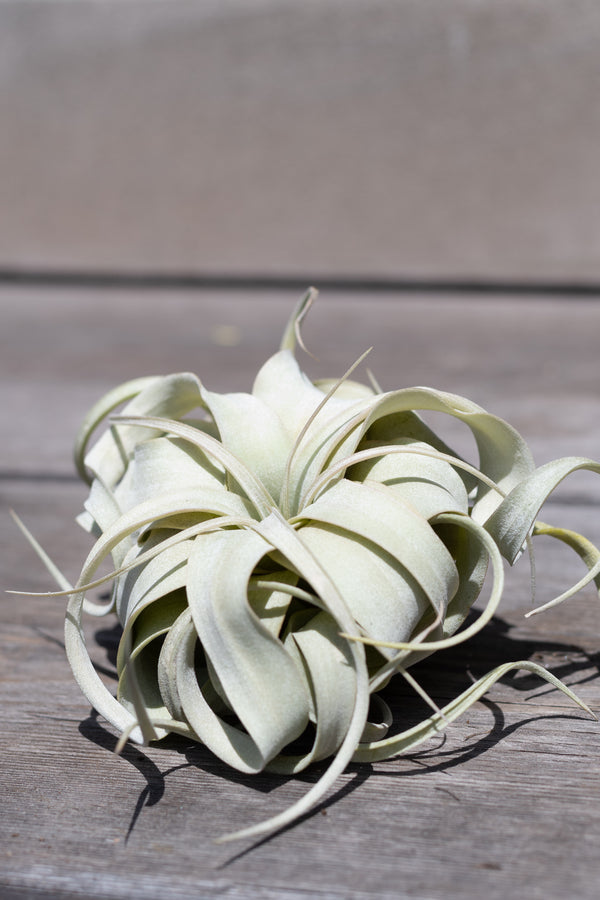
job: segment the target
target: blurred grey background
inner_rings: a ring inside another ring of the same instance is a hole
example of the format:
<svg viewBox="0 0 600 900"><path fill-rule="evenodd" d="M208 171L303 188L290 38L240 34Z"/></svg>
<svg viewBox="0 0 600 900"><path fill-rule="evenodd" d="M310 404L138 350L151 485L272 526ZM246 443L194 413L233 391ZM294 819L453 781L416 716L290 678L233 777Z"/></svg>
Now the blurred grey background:
<svg viewBox="0 0 600 900"><path fill-rule="evenodd" d="M0 3L0 268L288 276L316 282L320 277L460 278L592 281L600 279L600 4L594 0L211 0L199 2L35 2L18 0Z"/></svg>

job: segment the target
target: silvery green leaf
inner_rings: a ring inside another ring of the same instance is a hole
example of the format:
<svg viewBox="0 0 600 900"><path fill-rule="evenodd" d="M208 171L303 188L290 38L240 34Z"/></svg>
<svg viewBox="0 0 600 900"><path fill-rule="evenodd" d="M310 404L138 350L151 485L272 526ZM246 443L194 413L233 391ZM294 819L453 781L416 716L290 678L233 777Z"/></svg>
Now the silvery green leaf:
<svg viewBox="0 0 600 900"><path fill-rule="evenodd" d="M600 464L590 459L581 457L566 457L547 463L530 473L519 482L485 522L486 529L493 536L505 557L512 563L520 552L527 537L533 528L537 516L546 499L564 478L578 470L583 469L600 473Z"/></svg>
<svg viewBox="0 0 600 900"><path fill-rule="evenodd" d="M129 416L138 416L179 417L202 405L199 382L196 376L190 373L182 373L174 375L151 378L126 406L123 412ZM85 458L85 467L94 475L100 475L108 487L114 487L122 477L130 457L138 442L148 439L149 433L134 427L112 427L109 431L105 432ZM89 430L84 422L83 434L79 439L79 454L87 442ZM159 428L154 434L160 434Z"/></svg>
<svg viewBox="0 0 600 900"><path fill-rule="evenodd" d="M250 736L265 762L274 757L284 746L302 733L308 721L308 704L304 682L294 660L290 658L283 646L260 621L248 603L247 593L250 576L261 558L270 551L270 546L259 534L249 531L223 531L210 534L196 540L188 561L188 599L194 626L205 653L210 659L231 707Z"/></svg>
<svg viewBox="0 0 600 900"><path fill-rule="evenodd" d="M457 587L458 577L452 558L427 521L410 506L393 494L375 485L357 483L344 480L336 484L312 504L304 509L296 519L324 523L336 526L361 537L389 555L407 569L424 591L434 609L443 614Z"/></svg>

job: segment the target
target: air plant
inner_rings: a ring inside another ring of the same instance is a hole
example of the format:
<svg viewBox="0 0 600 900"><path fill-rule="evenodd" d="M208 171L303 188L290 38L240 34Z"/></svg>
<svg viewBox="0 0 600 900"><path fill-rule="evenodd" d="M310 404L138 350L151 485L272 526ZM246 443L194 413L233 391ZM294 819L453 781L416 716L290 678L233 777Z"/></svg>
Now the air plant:
<svg viewBox="0 0 600 900"><path fill-rule="evenodd" d="M585 537L537 522L540 507L557 484L574 469L600 470L598 462L576 456L535 467L527 444L513 427L465 398L425 387L387 391L351 380L356 363L342 379L311 382L295 360L300 324L315 296L312 289L295 309L279 350L258 372L251 393L213 393L191 373L142 378L113 389L88 413L75 444L76 469L91 488L79 523L97 538L74 587L45 559L68 599L65 630L66 652L76 680L92 706L121 733L120 748L128 739L144 745L173 733L201 742L227 764L242 772L298 773L314 762L331 758L328 768L300 801L269 819L225 838L254 836L289 824L318 803L349 763L387 759L412 748L445 728L511 669L535 672L591 712L562 682L540 666L528 660L499 666L440 710L422 690L408 669L427 654L465 642L491 620L503 593L503 556L511 565L539 532L570 544L590 570L577 586L544 606L560 602L594 578L600 588L600 553ZM118 690L115 699L96 673L84 640L83 617L116 614L123 629L117 656ZM430 704L433 713L417 726L390 736L391 713L378 692L396 675L405 678ZM470 428L480 454L477 467L454 453L420 417L427 410L452 416ZM489 599L470 626L461 629L491 569ZM86 598L87 592L111 580L111 600L102 605ZM88 453L91 435L109 416L107 428ZM111 556L111 575L97 578L97 569ZM300 736L309 744L296 750Z"/></svg>

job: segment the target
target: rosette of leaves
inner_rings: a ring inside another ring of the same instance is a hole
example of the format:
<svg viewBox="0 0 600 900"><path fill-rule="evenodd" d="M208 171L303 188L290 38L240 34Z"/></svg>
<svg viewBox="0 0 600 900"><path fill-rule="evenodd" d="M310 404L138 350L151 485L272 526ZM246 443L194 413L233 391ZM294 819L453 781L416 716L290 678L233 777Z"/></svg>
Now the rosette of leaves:
<svg viewBox="0 0 600 900"><path fill-rule="evenodd" d="M294 312L279 350L258 372L251 393L214 393L191 373L143 378L123 385L103 398L89 413L76 443L76 464L91 489L80 521L97 539L73 588L55 572L69 598L66 620L66 649L75 677L89 701L126 738L145 744L176 732L198 741L240 772L298 773L317 760L332 759L321 778L296 805L232 836L253 835L285 825L314 806L350 762L391 758L441 730L511 668L524 667L539 674L579 702L567 688L543 668L527 661L499 666L440 711L434 704L430 718L401 734L387 735L392 716L377 693L394 676L404 677L420 692L409 666L428 654L468 639L492 617L503 592L503 557L512 564L535 533L543 531L569 543L584 559L590 571L571 592L598 575L600 554L584 537L537 523L538 510L559 481L577 468L600 469L592 460L569 457L536 469L527 445L513 427L467 399L427 387L384 391L349 378L312 383L299 367L294 353L301 321L315 294L311 290ZM115 612L123 628L118 653L118 697L107 690L90 661L83 634L83 614L102 615ZM422 419L427 410L456 418L470 428L480 456L475 466L456 455ZM86 592L108 580L96 571L111 556L111 601L102 606L86 598ZM492 572L488 601L473 623L459 631L483 587L488 569ZM107 428L88 453L91 433L111 415Z"/></svg>

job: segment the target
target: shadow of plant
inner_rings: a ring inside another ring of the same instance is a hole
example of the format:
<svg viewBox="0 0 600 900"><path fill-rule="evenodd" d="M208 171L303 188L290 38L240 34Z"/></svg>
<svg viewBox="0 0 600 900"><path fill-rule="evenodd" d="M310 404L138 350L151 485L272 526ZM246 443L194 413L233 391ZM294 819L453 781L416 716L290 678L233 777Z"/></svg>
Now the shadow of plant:
<svg viewBox="0 0 600 900"><path fill-rule="evenodd" d="M444 651L438 651L412 671L419 674L419 680L425 688L439 693L440 685L444 686L441 697L455 697L453 682L460 681L459 691L466 687L465 674L470 673L475 680L495 667L507 662L523 660L530 660L550 668L555 676L562 680L568 679L571 685L584 683L597 677L600 672L600 652L589 653L578 645L557 640L544 640L539 637L525 638L516 637L513 633L513 626L498 616L494 616L481 632L463 644ZM502 680L520 691L526 692L543 685L550 691L555 690L533 674L513 671ZM469 625L477 616L472 612L464 625ZM451 690L446 692L446 685L451 685Z"/></svg>
<svg viewBox="0 0 600 900"><path fill-rule="evenodd" d="M590 654L573 644L535 639L522 639L511 636L511 625L499 617L494 617L484 630L463 645L433 654L412 670L422 687L441 705L460 694L471 682L501 663L526 659L548 662L548 657L557 662L552 668L554 674L573 683L573 676L582 675L579 684L595 678L600 671L600 654ZM167 779L179 769L195 768L233 783L267 794L289 781L289 777L264 772L256 775L246 775L228 767L204 746L173 734L157 744L163 750L170 750L184 760L161 771L145 750L127 743L120 756L140 772L146 782L136 801L124 840L130 839L144 807L155 806L164 796ZM379 770L370 765L349 765L347 772L351 777L339 786L335 793L295 823L324 811L330 803L354 791L371 775L383 774L404 777L446 770L464 763L485 752L518 729L541 717L538 709L535 715L507 725L500 705L484 697L481 701L493 714L493 727L463 747L443 750L446 740L444 733L433 746L401 757L413 765L392 771L387 763ZM381 693L395 713L392 731L405 730L432 712L399 676ZM113 753L118 740L98 720L97 712L93 711L78 727L85 738ZM105 650L108 664L114 666L121 628L117 625L96 631L95 640ZM519 691L528 692L546 683L534 675L512 674L503 680ZM328 765L327 759L294 777L309 785L316 782ZM541 714L544 719L560 719L580 717L575 709L572 714ZM268 836L252 845L251 850L268 840ZM246 850L229 859L229 863L246 854Z"/></svg>

